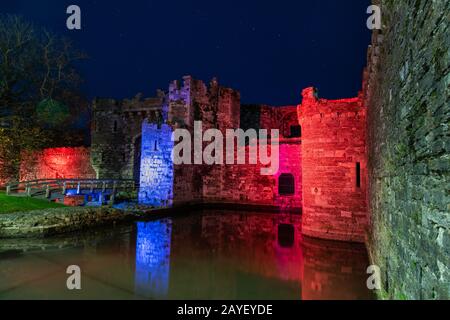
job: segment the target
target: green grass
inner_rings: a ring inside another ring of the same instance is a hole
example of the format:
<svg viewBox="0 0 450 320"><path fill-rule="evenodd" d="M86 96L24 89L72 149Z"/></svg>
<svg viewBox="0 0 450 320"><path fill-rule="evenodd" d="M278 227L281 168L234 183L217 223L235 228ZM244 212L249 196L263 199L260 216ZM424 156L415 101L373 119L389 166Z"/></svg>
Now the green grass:
<svg viewBox="0 0 450 320"><path fill-rule="evenodd" d="M24 197L13 197L7 196L4 192L0 192L0 214L37 210L41 209L52 208L64 207L64 205L50 202L43 200L36 199Z"/></svg>

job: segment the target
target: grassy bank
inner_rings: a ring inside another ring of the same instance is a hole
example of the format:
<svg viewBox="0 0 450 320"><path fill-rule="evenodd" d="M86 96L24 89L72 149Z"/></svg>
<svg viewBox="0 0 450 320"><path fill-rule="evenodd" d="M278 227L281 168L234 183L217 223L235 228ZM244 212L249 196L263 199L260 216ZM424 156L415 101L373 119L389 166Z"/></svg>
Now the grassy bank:
<svg viewBox="0 0 450 320"><path fill-rule="evenodd" d="M64 205L60 204L53 203L43 200L36 199L24 197L10 197L5 194L5 192L0 192L0 214L29 211L50 208L57 208L64 207Z"/></svg>

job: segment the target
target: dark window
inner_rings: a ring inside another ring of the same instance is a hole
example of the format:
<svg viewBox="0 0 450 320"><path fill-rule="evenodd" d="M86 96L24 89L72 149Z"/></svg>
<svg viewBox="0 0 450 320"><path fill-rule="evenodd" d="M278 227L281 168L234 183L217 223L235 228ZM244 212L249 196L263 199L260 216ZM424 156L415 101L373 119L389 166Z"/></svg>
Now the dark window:
<svg viewBox="0 0 450 320"><path fill-rule="evenodd" d="M118 129L118 122L116 121L114 121L113 132L116 133Z"/></svg>
<svg viewBox="0 0 450 320"><path fill-rule="evenodd" d="M301 137L301 126L299 125L294 125L290 127L290 137L293 138L297 138Z"/></svg>
<svg viewBox="0 0 450 320"><path fill-rule="evenodd" d="M361 187L361 166L359 162L357 162L356 165L356 187L359 188Z"/></svg>
<svg viewBox="0 0 450 320"><path fill-rule="evenodd" d="M279 178L279 195L294 195L295 191L295 180L293 175L291 174L282 174Z"/></svg>
<svg viewBox="0 0 450 320"><path fill-rule="evenodd" d="M155 140L154 149L154 151L158 151L158 142L159 141Z"/></svg>
<svg viewBox="0 0 450 320"><path fill-rule="evenodd" d="M142 139L141 135L135 139L134 146L134 152L133 159L134 157L133 170L133 177L135 181L139 183L140 179L140 173L141 157Z"/></svg>
<svg viewBox="0 0 450 320"><path fill-rule="evenodd" d="M278 227L278 242L281 247L286 248L290 248L294 246L295 240L295 230L293 225L289 224L280 224Z"/></svg>

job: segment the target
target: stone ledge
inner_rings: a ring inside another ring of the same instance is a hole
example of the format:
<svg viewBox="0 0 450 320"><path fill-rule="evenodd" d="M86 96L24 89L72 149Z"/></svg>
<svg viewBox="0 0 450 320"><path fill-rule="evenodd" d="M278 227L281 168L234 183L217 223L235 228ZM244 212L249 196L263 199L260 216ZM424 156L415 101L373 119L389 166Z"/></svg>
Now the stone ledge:
<svg viewBox="0 0 450 320"><path fill-rule="evenodd" d="M82 230L94 227L114 224L120 222L133 220L136 216L131 213L108 207L102 207L100 208L56 208L32 211L28 212L20 212L0 215L0 238L16 238L39 237L46 237L58 234Z"/></svg>

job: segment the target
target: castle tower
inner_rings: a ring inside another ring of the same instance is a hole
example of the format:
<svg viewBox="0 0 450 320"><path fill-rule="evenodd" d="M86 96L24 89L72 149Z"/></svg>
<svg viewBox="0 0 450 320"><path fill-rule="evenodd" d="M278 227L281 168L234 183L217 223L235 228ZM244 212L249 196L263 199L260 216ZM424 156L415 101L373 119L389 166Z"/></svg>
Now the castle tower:
<svg viewBox="0 0 450 320"><path fill-rule="evenodd" d="M166 124L159 126L156 124L152 124L145 121L142 127L142 152L141 159L140 182L139 203L155 206L172 206L173 196L174 166L172 159L173 142L171 138L172 136L172 128Z"/></svg>
<svg viewBox="0 0 450 320"><path fill-rule="evenodd" d="M318 99L316 88L308 88L302 91L303 101L298 108L299 121L302 127L302 159L303 181L303 233L308 236L320 238L345 241L364 242L367 223L366 178L366 152L365 125L366 111L360 98L336 100Z"/></svg>

